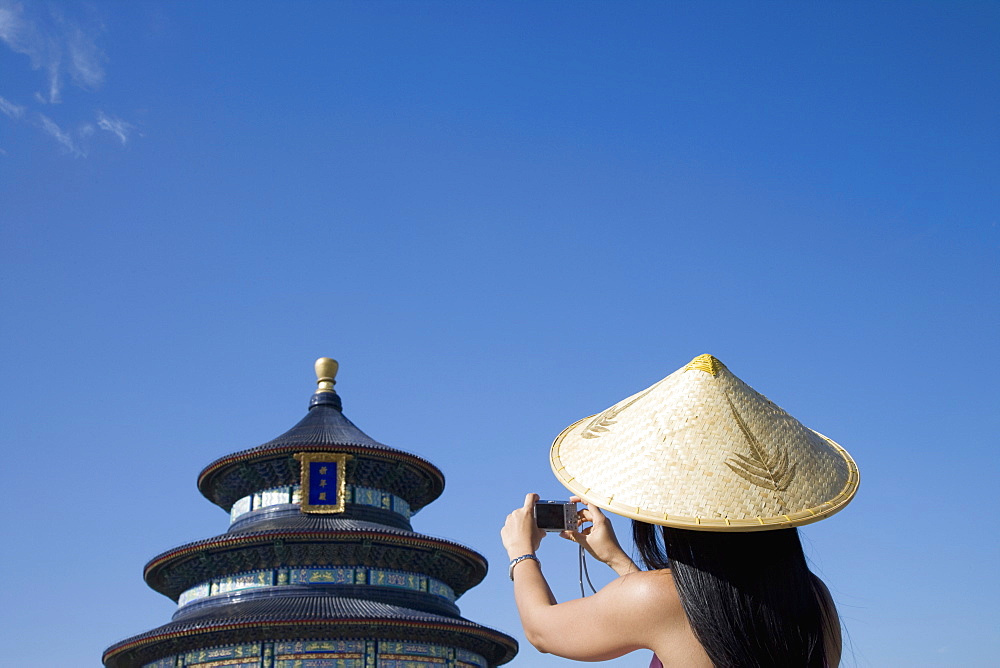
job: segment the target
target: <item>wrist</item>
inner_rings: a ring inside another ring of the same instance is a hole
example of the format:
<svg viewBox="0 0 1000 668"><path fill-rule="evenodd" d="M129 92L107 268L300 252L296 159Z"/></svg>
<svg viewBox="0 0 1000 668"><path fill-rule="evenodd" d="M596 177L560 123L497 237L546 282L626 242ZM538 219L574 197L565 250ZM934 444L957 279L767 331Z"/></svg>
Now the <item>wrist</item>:
<svg viewBox="0 0 1000 668"><path fill-rule="evenodd" d="M534 561L540 569L540 561L533 552L523 554L511 559L508 569L508 575L513 582L514 577L513 575L515 567L525 561Z"/></svg>
<svg viewBox="0 0 1000 668"><path fill-rule="evenodd" d="M521 545L517 546L513 546L507 549L508 559L514 559L523 555L528 554L534 555L537 550L530 545Z"/></svg>
<svg viewBox="0 0 1000 668"><path fill-rule="evenodd" d="M637 569L635 563L626 555L623 552L622 554L610 559L605 563L614 570L617 574L623 574Z"/></svg>

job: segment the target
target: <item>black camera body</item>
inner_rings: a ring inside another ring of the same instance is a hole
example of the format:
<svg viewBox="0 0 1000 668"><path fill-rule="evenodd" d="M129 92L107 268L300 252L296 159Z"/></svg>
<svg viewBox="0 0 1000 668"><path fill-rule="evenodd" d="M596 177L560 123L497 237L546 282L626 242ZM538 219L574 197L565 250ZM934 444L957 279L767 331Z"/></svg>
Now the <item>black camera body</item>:
<svg viewBox="0 0 1000 668"><path fill-rule="evenodd" d="M541 529L548 532L575 531L577 527L577 513L576 504L571 502L548 500L538 500L534 507L534 514L536 526Z"/></svg>

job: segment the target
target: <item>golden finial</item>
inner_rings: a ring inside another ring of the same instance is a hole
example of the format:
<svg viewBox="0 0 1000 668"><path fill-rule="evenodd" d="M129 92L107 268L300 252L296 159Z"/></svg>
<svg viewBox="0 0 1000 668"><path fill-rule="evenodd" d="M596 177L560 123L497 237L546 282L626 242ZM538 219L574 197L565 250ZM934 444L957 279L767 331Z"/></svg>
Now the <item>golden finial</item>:
<svg viewBox="0 0 1000 668"><path fill-rule="evenodd" d="M335 378L339 368L338 362L332 358L322 357L315 361L315 371L317 378L317 392L334 392Z"/></svg>
<svg viewBox="0 0 1000 668"><path fill-rule="evenodd" d="M684 371L696 369L710 374L715 377L721 369L726 367L716 358L709 354L704 354L696 357L687 365L684 367Z"/></svg>

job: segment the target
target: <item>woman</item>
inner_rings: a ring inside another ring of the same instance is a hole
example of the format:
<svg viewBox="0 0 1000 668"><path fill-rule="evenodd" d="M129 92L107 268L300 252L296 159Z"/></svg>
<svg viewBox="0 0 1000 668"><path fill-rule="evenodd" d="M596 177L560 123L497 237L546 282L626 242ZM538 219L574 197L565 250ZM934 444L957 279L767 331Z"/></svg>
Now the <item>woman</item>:
<svg viewBox="0 0 1000 668"><path fill-rule="evenodd" d="M603 661L640 649L654 650L653 666L696 668L791 667L835 668L839 663L841 646L838 616L825 585L808 570L795 526L826 518L851 501L857 486L857 467L841 447L806 428L743 383L712 356L702 356L654 386L566 429L553 444L551 460L558 479L577 494L570 500L588 504L578 514L578 530L562 532L620 575L593 596L558 604L550 592L535 553L544 535L533 520L534 493L509 515L500 535L510 558L515 599L528 640L541 651L580 661ZM635 543L647 570L640 570L619 545L611 524L598 506L632 518Z"/></svg>

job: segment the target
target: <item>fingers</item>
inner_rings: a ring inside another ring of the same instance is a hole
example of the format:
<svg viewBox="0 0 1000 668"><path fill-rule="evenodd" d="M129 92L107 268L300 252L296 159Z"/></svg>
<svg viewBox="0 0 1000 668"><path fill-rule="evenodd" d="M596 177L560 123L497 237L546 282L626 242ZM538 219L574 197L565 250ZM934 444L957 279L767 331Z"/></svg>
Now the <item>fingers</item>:
<svg viewBox="0 0 1000 668"><path fill-rule="evenodd" d="M528 493L525 498L525 501L523 507L526 510L531 510L539 498L538 494L534 493Z"/></svg>
<svg viewBox="0 0 1000 668"><path fill-rule="evenodd" d="M578 516L586 521L598 523L606 519L602 511L594 504L585 502L582 498L577 495L570 496L569 501L573 503L584 503L586 507L578 511Z"/></svg>
<svg viewBox="0 0 1000 668"><path fill-rule="evenodd" d="M590 515L592 522L597 523L602 522L606 519L602 511L598 507L593 504L587 504L587 509Z"/></svg>
<svg viewBox="0 0 1000 668"><path fill-rule="evenodd" d="M578 524L589 522L594 523L596 518L599 519L603 519L603 515L599 513L594 513L590 507L579 510L577 514L578 516Z"/></svg>

